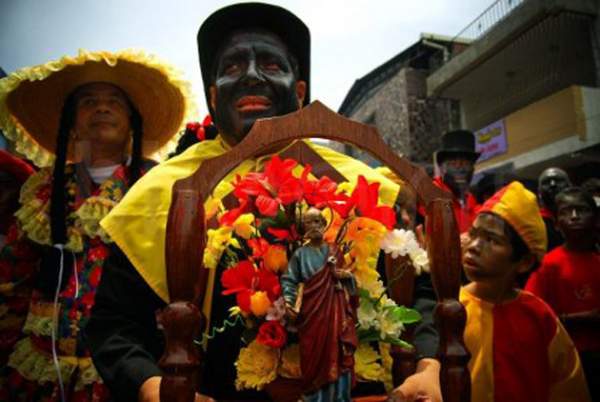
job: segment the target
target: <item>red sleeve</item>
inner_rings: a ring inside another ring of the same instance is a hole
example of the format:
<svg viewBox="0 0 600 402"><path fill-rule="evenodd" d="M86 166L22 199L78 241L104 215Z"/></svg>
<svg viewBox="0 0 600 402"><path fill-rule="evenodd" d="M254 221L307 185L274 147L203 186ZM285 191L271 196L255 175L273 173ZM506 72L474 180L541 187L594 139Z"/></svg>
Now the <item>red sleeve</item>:
<svg viewBox="0 0 600 402"><path fill-rule="evenodd" d="M555 306L555 301L553 297L554 293L553 289L555 285L554 277L555 277L557 267L554 262L553 253L546 255L542 261L540 268L531 274L525 286L525 290L534 294L543 300L548 304L553 307Z"/></svg>

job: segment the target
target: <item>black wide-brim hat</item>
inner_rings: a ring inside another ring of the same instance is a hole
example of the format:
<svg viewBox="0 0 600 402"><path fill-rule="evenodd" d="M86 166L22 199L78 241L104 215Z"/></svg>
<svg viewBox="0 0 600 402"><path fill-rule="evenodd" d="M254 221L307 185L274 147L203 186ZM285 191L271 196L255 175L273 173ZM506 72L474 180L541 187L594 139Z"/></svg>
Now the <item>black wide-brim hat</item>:
<svg viewBox="0 0 600 402"><path fill-rule="evenodd" d="M310 33L308 27L295 15L282 7L261 3L241 3L225 7L216 11L205 20L198 31L197 40L198 45L200 66L207 104L210 110L210 93L209 89L212 83L213 64L216 60L217 53L223 41L234 31L244 29L260 28L271 32L278 36L286 45L291 53L297 58L299 66L299 79L307 83L304 105L308 104L310 99Z"/></svg>
<svg viewBox="0 0 600 402"><path fill-rule="evenodd" d="M455 130L445 133L442 137L442 146L435 154L435 161L439 164L444 160L450 157L463 156L470 159L474 164L481 154L475 151L475 136L471 131L465 130Z"/></svg>

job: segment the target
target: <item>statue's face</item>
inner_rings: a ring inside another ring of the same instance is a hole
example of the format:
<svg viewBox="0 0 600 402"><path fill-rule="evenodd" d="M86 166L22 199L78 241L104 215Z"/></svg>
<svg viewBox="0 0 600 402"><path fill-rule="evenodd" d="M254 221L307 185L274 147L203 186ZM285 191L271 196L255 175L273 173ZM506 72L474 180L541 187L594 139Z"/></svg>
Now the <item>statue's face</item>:
<svg viewBox="0 0 600 402"><path fill-rule="evenodd" d="M474 170L474 164L470 158L460 155L449 157L442 162L440 168L443 180L456 196L463 197L467 192L473 176Z"/></svg>
<svg viewBox="0 0 600 402"><path fill-rule="evenodd" d="M302 224L305 238L314 241L318 241L322 239L326 224L326 222L323 216L319 210L311 208L303 215Z"/></svg>
<svg viewBox="0 0 600 402"><path fill-rule="evenodd" d="M538 182L538 194L544 205L552 210L555 208L555 196L570 185L570 180L566 172L558 168L547 168L540 176Z"/></svg>
<svg viewBox="0 0 600 402"><path fill-rule="evenodd" d="M282 115L298 110L303 102L306 86L305 81L297 81L292 62L285 44L274 34L261 31L235 33L223 44L219 52L214 83L210 89L211 106L214 112L214 121L225 141L230 145L234 145L241 141L249 131L256 119Z"/></svg>

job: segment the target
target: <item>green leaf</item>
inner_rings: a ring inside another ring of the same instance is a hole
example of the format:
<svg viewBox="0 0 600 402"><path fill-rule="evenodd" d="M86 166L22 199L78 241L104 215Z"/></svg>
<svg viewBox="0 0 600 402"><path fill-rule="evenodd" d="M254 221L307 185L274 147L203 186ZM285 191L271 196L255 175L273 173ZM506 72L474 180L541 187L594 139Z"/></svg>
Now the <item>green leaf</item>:
<svg viewBox="0 0 600 402"><path fill-rule="evenodd" d="M401 322L405 324L411 324L420 321L422 318L419 312L413 309L407 308L404 306L397 306L395 307L391 307L391 316L393 320Z"/></svg>
<svg viewBox="0 0 600 402"><path fill-rule="evenodd" d="M359 328L358 332L357 330L357 335L359 339L359 341L364 342L380 341L380 333L377 329L373 328L366 329L361 329Z"/></svg>
<svg viewBox="0 0 600 402"><path fill-rule="evenodd" d="M373 301L374 299L371 297L369 292L368 291L368 290L361 288L360 289L359 287L358 292L359 297L365 299Z"/></svg>
<svg viewBox="0 0 600 402"><path fill-rule="evenodd" d="M392 338L394 339L390 339L390 341L385 340L382 342L391 343L389 344L400 346L407 349L411 349L410 350L414 349L414 346L398 338Z"/></svg>

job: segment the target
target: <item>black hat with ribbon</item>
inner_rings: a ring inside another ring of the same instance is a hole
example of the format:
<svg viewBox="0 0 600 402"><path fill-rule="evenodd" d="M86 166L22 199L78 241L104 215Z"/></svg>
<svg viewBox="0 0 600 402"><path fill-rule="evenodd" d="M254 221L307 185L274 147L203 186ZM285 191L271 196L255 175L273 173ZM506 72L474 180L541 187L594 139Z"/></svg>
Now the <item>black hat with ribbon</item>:
<svg viewBox="0 0 600 402"><path fill-rule="evenodd" d="M435 154L435 159L438 164L441 164L447 158L460 156L465 157L475 163L481 154L475 151L475 136L471 131L465 130L455 130L445 133L442 137L442 146Z"/></svg>

